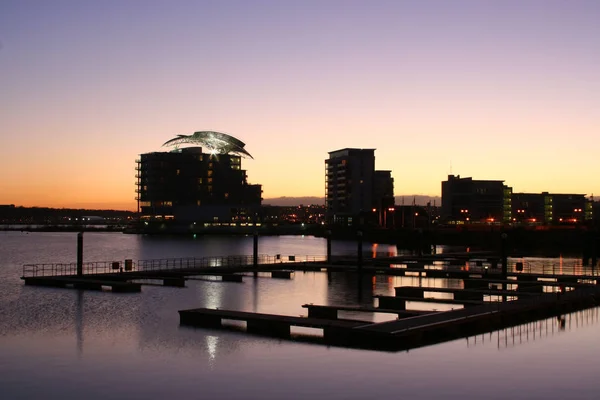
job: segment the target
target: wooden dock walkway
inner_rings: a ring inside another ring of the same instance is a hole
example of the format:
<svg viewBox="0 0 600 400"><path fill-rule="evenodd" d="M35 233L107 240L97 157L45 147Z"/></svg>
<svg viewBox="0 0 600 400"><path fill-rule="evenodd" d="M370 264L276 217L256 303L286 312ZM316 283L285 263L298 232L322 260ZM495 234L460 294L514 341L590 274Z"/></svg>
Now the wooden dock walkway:
<svg viewBox="0 0 600 400"><path fill-rule="evenodd" d="M476 288L476 289L428 287L420 286L403 286L394 288L396 296L414 297L416 302L417 300L425 297L425 293L443 293L452 294L455 300L476 300L483 301L485 296L491 297L496 296L502 297L503 296L518 298L536 296L542 293L542 287L540 284L539 289L529 291L509 290L505 290L494 288Z"/></svg>
<svg viewBox="0 0 600 400"><path fill-rule="evenodd" d="M455 299L426 297L400 296L393 296L377 295L373 297L378 298L379 307L389 309L406 310L406 303L410 302L433 303L437 304L460 305L467 307L480 305L490 303L482 300L460 299Z"/></svg>
<svg viewBox="0 0 600 400"><path fill-rule="evenodd" d="M257 313L239 311L208 309L210 308L196 308L198 309L183 310L179 310L180 322L183 325L217 328L222 327L223 320L232 320L245 321L247 324L247 331L277 337L290 337L290 330L291 326L318 328L325 330L333 328L340 329L349 329L369 324L370 322L346 320L336 320L280 315Z"/></svg>
<svg viewBox="0 0 600 400"><path fill-rule="evenodd" d="M433 313L436 311L412 310L388 309L376 307L366 307L344 306L340 305L336 306L330 305L323 305L305 304L301 307L308 309L308 317L313 318L338 319L338 311L373 313L387 313L396 314L398 318L406 318Z"/></svg>
<svg viewBox="0 0 600 400"><path fill-rule="evenodd" d="M524 322L596 306L600 303L600 287L581 288L570 292L541 294L535 297L507 302L489 302L472 307L442 312L430 313L379 323L367 323L363 321L353 321L322 317L301 317L208 309L179 310L181 325L212 327L222 327L222 320L227 319L246 321L248 331L265 335L290 338L290 326L302 326L323 329L323 342L333 345L395 351L427 345L465 336L489 331L515 325ZM331 309L338 310L333 305Z"/></svg>
<svg viewBox="0 0 600 400"><path fill-rule="evenodd" d="M75 289L96 290L101 290L109 287L114 293L126 293L141 292L141 283L125 282L116 280L81 278L75 276L71 277L62 277L29 277L23 278L26 285L55 287L64 288L70 287Z"/></svg>

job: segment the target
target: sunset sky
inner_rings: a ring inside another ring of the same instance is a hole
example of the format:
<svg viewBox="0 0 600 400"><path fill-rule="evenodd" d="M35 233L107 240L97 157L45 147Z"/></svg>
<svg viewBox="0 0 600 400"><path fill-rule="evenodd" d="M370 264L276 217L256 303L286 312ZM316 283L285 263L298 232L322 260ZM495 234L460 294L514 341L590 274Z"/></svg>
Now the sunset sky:
<svg viewBox="0 0 600 400"><path fill-rule="evenodd" d="M449 173L480 179L501 179L518 192L583 193L600 197L600 1L455 0L373 1L284 0L262 1L37 0L1 0L0 5L0 204L135 209L135 160L141 152L160 151L162 143L176 135L209 129L228 133L243 141L255 160L243 160L250 182L263 184L263 197L324 195L324 160L330 151L347 147L376 148L376 169L392 170L396 194L440 195L441 183Z"/></svg>

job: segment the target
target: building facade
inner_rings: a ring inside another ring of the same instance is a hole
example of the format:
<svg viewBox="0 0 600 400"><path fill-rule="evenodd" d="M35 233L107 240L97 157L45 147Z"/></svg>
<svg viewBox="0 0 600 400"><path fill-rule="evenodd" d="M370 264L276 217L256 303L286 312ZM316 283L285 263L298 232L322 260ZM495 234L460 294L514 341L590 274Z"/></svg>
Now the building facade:
<svg viewBox="0 0 600 400"><path fill-rule="evenodd" d="M142 219L175 220L180 222L211 223L253 221L260 209L262 192L261 185L248 184L246 171L242 169L241 156L234 154L226 154L204 153L201 147L189 147L165 152L157 152L142 154L137 165L137 189L138 211Z"/></svg>
<svg viewBox="0 0 600 400"><path fill-rule="evenodd" d="M554 194L546 192L541 193L514 193L512 200L512 222L518 224L532 224L534 223L547 225L576 224L593 220L593 202L583 194Z"/></svg>
<svg viewBox="0 0 600 400"><path fill-rule="evenodd" d="M441 218L444 223L506 223L511 221L511 202L512 188L506 186L502 180L474 180L469 177L464 179L459 176L449 175L447 181L442 181L442 195Z"/></svg>
<svg viewBox="0 0 600 400"><path fill-rule="evenodd" d="M394 194L393 179L390 171L375 171L375 149L347 148L329 152L329 158L325 160L325 183L326 217L329 224L350 226L375 225L380 224L384 209L394 206Z"/></svg>
<svg viewBox="0 0 600 400"><path fill-rule="evenodd" d="M395 204L394 187L394 181L391 175L391 171L376 170L374 173L373 198L372 211L376 214L379 225L383 227L390 227L390 222L388 221L387 214L394 209Z"/></svg>

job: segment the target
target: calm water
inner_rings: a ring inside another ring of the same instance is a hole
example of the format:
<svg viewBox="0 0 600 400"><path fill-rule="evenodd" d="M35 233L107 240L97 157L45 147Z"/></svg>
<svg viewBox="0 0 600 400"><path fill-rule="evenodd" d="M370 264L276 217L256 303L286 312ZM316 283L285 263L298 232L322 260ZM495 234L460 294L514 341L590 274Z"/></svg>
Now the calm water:
<svg viewBox="0 0 600 400"><path fill-rule="evenodd" d="M476 398L497 399L597 399L600 392L600 366L598 308L568 315L563 328L553 319L397 354L322 346L304 341L288 341L249 335L242 332L179 327L177 309L211 307L305 316L302 303L371 305L373 294L393 294L393 286L419 283L418 278L380 277L360 281L352 274L298 273L290 280L244 277L244 284L201 280L188 281L186 288L143 287L140 294L131 294L25 287L19 279L23 263L74 262L76 234L0 232L0 399L84 398L89 399L158 399L178 397L212 399L389 399ZM85 233L84 259L90 261L252 254L252 238L222 237L191 239L146 237L116 233ZM324 240L311 237L271 237L259 239L260 254L318 255L326 253ZM355 250L355 243L334 242L333 253L343 254ZM366 245L366 250L396 252L395 247ZM294 333L302 340L317 332L297 329ZM423 279L422 284L441 286L441 281ZM385 314L367 317L385 321ZM427 308L414 302L412 308Z"/></svg>

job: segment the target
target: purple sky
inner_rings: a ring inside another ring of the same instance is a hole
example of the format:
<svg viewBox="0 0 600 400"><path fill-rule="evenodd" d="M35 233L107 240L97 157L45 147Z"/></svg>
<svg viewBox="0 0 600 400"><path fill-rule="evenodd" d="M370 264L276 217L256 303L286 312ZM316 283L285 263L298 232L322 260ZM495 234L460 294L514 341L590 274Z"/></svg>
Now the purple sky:
<svg viewBox="0 0 600 400"><path fill-rule="evenodd" d="M140 153L161 150L162 143L176 135L214 129L237 136L256 159L243 161L251 183L263 183L264 197L291 196L322 196L324 192L324 161L329 151L347 147L376 148L376 168L392 170L396 194L440 195L440 183L450 172L480 179L502 179L517 192L573 192L600 195L600 1L398 1L103 1L1 0L0 9L0 204L135 208L134 161Z"/></svg>

